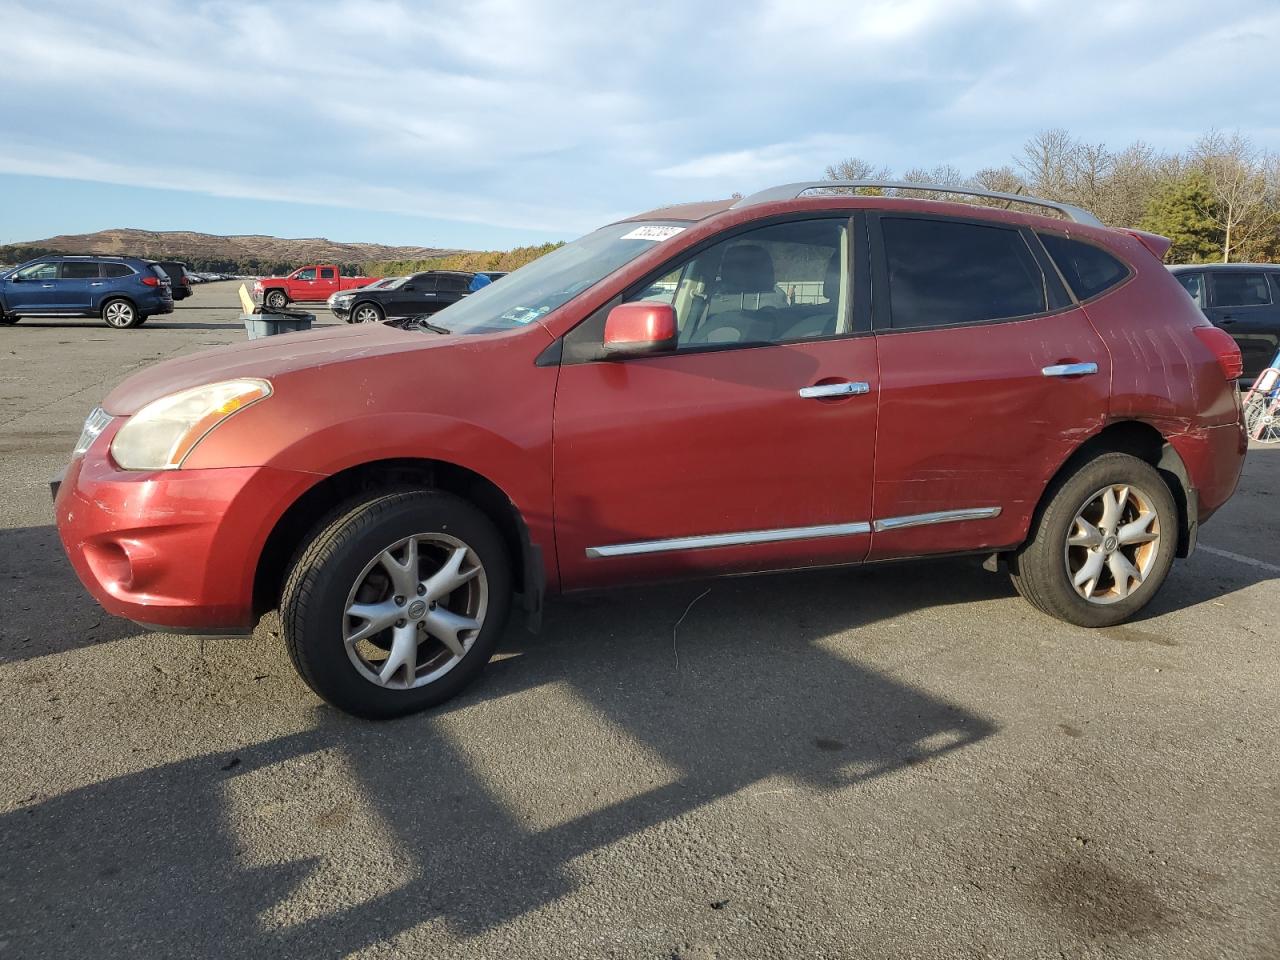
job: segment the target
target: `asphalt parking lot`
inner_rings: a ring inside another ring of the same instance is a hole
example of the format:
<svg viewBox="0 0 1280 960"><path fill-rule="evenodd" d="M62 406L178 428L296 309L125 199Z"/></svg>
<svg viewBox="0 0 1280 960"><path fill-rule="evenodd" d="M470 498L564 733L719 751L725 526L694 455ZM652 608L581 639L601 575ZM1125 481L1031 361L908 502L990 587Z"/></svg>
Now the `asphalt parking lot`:
<svg viewBox="0 0 1280 960"><path fill-rule="evenodd" d="M123 332L86 320L30 322L0 329L0 890L0 957L646 957L1028 957L1273 958L1280 955L1280 447L1252 449L1238 495L1202 531L1200 551L1182 563L1141 621L1093 633L1044 618L1016 597L1008 581L964 560L675 585L553 601L537 637L512 626L497 660L470 693L434 713L378 726L324 708L294 675L270 616L251 638L197 640L154 633L105 615L84 593L61 555L46 481L65 462L86 413L119 378L149 362L242 339L233 282L203 286L172 315Z"/></svg>

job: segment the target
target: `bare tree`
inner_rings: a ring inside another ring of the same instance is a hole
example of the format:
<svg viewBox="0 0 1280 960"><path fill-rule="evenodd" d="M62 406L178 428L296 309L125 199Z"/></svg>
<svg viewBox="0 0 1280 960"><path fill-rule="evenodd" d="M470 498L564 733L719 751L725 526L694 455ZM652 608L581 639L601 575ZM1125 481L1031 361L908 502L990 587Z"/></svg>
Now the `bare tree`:
<svg viewBox="0 0 1280 960"><path fill-rule="evenodd" d="M1274 227L1278 213L1273 195L1269 195L1267 169L1272 161L1269 155L1260 154L1249 139L1236 132L1228 136L1216 130L1202 136L1190 150L1189 162L1206 177L1213 200L1213 208L1202 212L1221 227L1224 233L1223 262L1229 262L1234 252L1246 250L1263 239Z"/></svg>
<svg viewBox="0 0 1280 960"><path fill-rule="evenodd" d="M825 180L865 180L886 181L894 179L891 168L884 166L877 167L859 157L850 157L826 167ZM857 189L854 193L879 194L883 192L877 189ZM835 194L847 193L843 188L834 188L827 192Z"/></svg>
<svg viewBox="0 0 1280 960"><path fill-rule="evenodd" d="M1065 129L1054 128L1041 131L1024 144L1022 155L1014 160L1023 172L1031 192L1040 197L1062 201L1076 201L1071 189L1079 145Z"/></svg>

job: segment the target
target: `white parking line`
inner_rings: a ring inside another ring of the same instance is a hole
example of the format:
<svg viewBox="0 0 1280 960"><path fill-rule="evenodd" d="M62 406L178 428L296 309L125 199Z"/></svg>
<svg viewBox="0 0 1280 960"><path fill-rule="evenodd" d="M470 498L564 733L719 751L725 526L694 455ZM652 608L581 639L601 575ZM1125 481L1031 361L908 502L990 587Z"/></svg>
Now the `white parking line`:
<svg viewBox="0 0 1280 960"><path fill-rule="evenodd" d="M1243 555L1205 545L1199 545L1198 548L1210 554L1253 566L1274 573L1280 574L1280 565L1272 564Z"/></svg>

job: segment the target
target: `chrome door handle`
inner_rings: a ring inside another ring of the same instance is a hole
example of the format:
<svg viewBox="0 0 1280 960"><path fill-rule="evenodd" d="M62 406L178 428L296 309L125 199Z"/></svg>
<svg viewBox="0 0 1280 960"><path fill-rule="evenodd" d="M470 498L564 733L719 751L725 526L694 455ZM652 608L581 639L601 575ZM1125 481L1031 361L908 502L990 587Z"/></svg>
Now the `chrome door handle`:
<svg viewBox="0 0 1280 960"><path fill-rule="evenodd" d="M51 283L44 283L46 284L42 284L42 288L46 289L50 289L55 287L55 285Z"/></svg>
<svg viewBox="0 0 1280 960"><path fill-rule="evenodd" d="M1045 377L1064 377L1090 375L1098 373L1098 365L1094 362L1083 362L1045 366L1041 372Z"/></svg>
<svg viewBox="0 0 1280 960"><path fill-rule="evenodd" d="M799 389L798 394L801 398L823 398L865 394L869 392L869 384L865 382L841 382L839 383L825 384L810 386Z"/></svg>
<svg viewBox="0 0 1280 960"><path fill-rule="evenodd" d="M99 286L104 285L104 281L93 281L88 285L93 286Z"/></svg>

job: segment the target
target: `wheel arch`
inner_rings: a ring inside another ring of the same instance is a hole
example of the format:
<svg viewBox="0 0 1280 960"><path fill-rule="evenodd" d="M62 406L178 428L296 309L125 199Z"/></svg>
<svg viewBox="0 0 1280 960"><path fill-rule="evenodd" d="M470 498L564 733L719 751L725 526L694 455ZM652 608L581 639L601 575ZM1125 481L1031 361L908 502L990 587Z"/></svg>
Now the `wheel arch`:
<svg viewBox="0 0 1280 960"><path fill-rule="evenodd" d="M508 548L520 602L531 630L539 626L545 582L541 548L533 544L527 525L513 500L496 484L476 471L444 460L420 458L393 458L363 462L329 475L307 489L281 514L265 541L257 561L253 584L253 610L255 618L277 605L291 563L312 532L339 507L364 494L383 493L393 489L436 489L453 493L477 507L493 521Z"/></svg>
<svg viewBox="0 0 1280 960"><path fill-rule="evenodd" d="M1057 489L1084 463L1103 453L1128 453L1148 463L1158 471L1170 490L1178 512L1178 538L1176 556L1186 558L1194 547L1197 530L1197 513L1196 492L1181 456L1160 430L1149 422L1138 420L1121 420L1110 423L1081 443L1056 470L1043 490L1033 513L1029 530L1034 531L1041 515Z"/></svg>
<svg viewBox="0 0 1280 960"><path fill-rule="evenodd" d="M96 306L95 311L100 317L108 304L114 301L120 300L129 303L140 316L143 313L138 302L134 297L127 293L117 292L107 292L101 296Z"/></svg>

